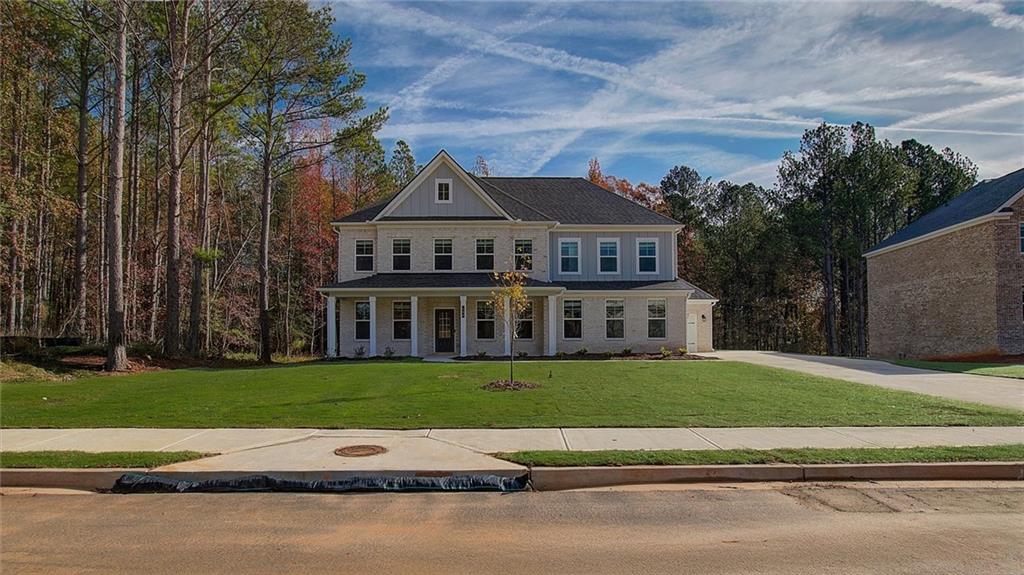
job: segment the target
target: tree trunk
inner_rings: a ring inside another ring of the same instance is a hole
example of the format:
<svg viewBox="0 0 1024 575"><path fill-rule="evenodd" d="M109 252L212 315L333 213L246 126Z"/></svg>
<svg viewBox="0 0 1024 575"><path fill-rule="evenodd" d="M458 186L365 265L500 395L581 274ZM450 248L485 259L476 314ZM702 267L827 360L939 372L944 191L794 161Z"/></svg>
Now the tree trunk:
<svg viewBox="0 0 1024 575"><path fill-rule="evenodd" d="M272 101L268 99L266 108L267 128L266 140L263 147L261 193L261 221L259 267L259 291L258 298L260 341L260 360L264 363L271 363L271 344L269 298L269 251L272 193L272 141L273 135L270 130L273 111Z"/></svg>
<svg viewBox="0 0 1024 575"><path fill-rule="evenodd" d="M202 252L194 254L193 261L188 343L188 348L191 355L198 356L203 346L201 342L201 329L204 306L207 269L204 257L209 253L209 233L208 211L210 190L209 185L210 180L209 169L211 148L209 120L203 122L200 146L199 177L198 187L196 241ZM205 29L204 38L203 83L202 105L204 117L209 101L209 94L211 85L210 24L210 0L204 0Z"/></svg>
<svg viewBox="0 0 1024 575"><path fill-rule="evenodd" d="M88 223L88 185L87 178L89 133L89 85L90 81L89 64L90 41L88 34L83 34L79 44L78 121L77 171L76 182L77 199L76 203L75 258L75 275L74 280L75 292L76 330L79 337L87 334L87 295L86 291ZM82 2L82 19L87 18L87 2Z"/></svg>
<svg viewBox="0 0 1024 575"><path fill-rule="evenodd" d="M108 256L110 260L108 271L108 333L106 370L111 371L122 371L128 368L124 329L124 297L121 217L122 212L123 162L125 123L127 32L127 0L116 0L117 22L116 39L113 58L115 68L114 111L112 120L109 179L109 193L107 225Z"/></svg>

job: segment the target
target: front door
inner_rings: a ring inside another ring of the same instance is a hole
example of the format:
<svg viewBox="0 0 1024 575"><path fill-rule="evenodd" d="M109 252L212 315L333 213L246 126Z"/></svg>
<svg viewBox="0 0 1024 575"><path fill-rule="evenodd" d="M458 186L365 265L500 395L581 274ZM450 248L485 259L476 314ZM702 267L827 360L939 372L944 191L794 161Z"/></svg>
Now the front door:
<svg viewBox="0 0 1024 575"><path fill-rule="evenodd" d="M454 309L435 309L434 315L435 337L435 347L434 351L437 353L454 353L455 346L454 329L455 314Z"/></svg>

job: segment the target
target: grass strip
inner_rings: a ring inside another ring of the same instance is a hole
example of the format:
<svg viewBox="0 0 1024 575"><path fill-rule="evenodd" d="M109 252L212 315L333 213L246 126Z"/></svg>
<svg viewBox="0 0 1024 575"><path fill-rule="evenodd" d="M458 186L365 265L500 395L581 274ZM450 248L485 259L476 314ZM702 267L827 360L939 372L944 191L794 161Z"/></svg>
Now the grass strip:
<svg viewBox="0 0 1024 575"><path fill-rule="evenodd" d="M747 464L818 464L923 463L977 461L1024 461L1024 444L1007 444L1009 445L893 448L807 448L762 450L746 449L718 450L615 450L593 451L521 451L495 454L499 458L518 464L534 467L615 466L644 465L724 465Z"/></svg>
<svg viewBox="0 0 1024 575"><path fill-rule="evenodd" d="M1024 379L1024 364L977 363L946 361L898 360L895 364L910 367L923 369L979 375Z"/></svg>
<svg viewBox="0 0 1024 575"><path fill-rule="evenodd" d="M0 468L116 468L120 467L143 468L150 468L203 458L210 455L192 451L162 452L139 451L127 452L41 451L29 451L25 452L0 452Z"/></svg>

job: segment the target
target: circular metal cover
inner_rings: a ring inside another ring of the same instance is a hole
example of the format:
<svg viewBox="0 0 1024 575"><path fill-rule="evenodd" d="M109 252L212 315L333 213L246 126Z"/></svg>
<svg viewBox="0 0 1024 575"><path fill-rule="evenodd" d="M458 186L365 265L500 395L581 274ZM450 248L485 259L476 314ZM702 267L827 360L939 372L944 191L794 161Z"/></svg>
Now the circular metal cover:
<svg viewBox="0 0 1024 575"><path fill-rule="evenodd" d="M364 457L382 454L388 452L385 447L377 445L351 445L340 447L334 450L335 455L346 457Z"/></svg>

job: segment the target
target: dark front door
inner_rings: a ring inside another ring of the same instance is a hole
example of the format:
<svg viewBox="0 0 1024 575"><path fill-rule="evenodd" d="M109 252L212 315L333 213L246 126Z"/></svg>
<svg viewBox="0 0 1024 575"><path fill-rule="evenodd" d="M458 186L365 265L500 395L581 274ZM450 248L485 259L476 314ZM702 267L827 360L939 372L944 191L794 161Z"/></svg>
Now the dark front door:
<svg viewBox="0 0 1024 575"><path fill-rule="evenodd" d="M440 353L454 353L455 346L454 331L454 326L455 314L454 309L435 309L435 316L434 320L435 332L435 352Z"/></svg>

